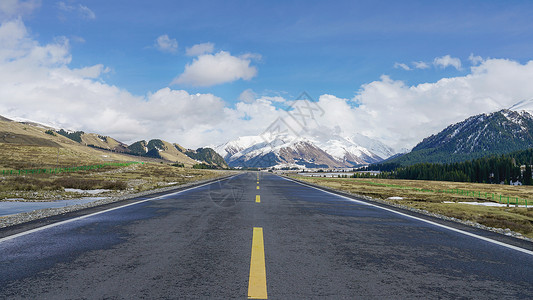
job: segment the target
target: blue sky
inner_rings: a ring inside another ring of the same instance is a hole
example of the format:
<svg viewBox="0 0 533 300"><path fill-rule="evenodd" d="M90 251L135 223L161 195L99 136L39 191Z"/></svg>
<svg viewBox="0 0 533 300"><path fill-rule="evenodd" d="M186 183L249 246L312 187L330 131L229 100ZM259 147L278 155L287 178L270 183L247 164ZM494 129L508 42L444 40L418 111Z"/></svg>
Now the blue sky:
<svg viewBox="0 0 533 300"><path fill-rule="evenodd" d="M304 91L325 107L324 128L335 128L344 135L362 134L381 141L397 149L412 147L423 138L471 115L505 108L521 100L533 98L533 32L533 1L162 1L3 0L0 5L0 115L33 119L69 129L107 134L126 142L142 139L161 138L190 147L219 144L242 135L257 135L273 121L285 113L282 109Z"/></svg>
<svg viewBox="0 0 533 300"><path fill-rule="evenodd" d="M192 58L185 55L185 49L199 43L213 42L216 51L224 50L236 56L246 53L260 54L261 59L252 61L258 72L254 78L206 87L194 87L184 84L172 87L186 89L192 93L212 93L230 102L235 101L243 90L250 88L260 94L273 95L277 93L294 97L303 90L316 97L325 93L347 98L353 97L361 85L378 79L383 74L414 84L464 74L468 69L438 68L410 71L393 67L396 62L409 64L413 61L432 62L434 58L448 54L465 62L471 53L484 57L502 57L523 61L528 60L533 52L533 31L531 17L533 2L527 1L256 1L63 1L65 5L74 7L70 12L60 8L59 1L44 1L26 22L38 41L44 44L59 36L65 36L71 40L72 54L71 66L78 67L100 63L112 69L104 78L105 82L119 86L137 95L143 95L169 85L172 80L181 73ZM155 38L165 34L178 42L177 53L163 53L154 47ZM78 9L82 5L94 13L94 18L90 18Z"/></svg>

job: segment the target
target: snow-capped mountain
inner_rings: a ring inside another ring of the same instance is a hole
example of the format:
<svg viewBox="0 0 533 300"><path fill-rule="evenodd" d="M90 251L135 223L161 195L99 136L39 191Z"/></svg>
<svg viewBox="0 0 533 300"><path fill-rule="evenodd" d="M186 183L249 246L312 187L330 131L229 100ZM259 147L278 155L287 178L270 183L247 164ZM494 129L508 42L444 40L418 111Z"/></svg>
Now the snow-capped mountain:
<svg viewBox="0 0 533 300"><path fill-rule="evenodd" d="M316 130L303 136L279 135L270 140L262 136L250 136L242 137L213 148L233 167L270 167L275 166L279 167L288 166L312 168L337 167L352 167L358 165L378 162L394 154L394 150L379 142L361 135L354 135L354 137L345 137L322 130ZM361 145L357 144L354 140L360 140L369 147L375 149L376 153Z"/></svg>
<svg viewBox="0 0 533 300"><path fill-rule="evenodd" d="M407 165L422 162L448 163L468 160L493 155L503 154L526 149L533 147L533 115L524 110L516 111L505 109L500 111L473 116L461 122L449 126L438 134L430 136L414 147L411 152L396 159L392 159L388 161Z"/></svg>
<svg viewBox="0 0 533 300"><path fill-rule="evenodd" d="M228 142L224 144L216 146L209 146L212 148L226 160L226 162L229 162L231 157L235 154L251 147L257 144L264 142L264 139L260 136L244 136Z"/></svg>

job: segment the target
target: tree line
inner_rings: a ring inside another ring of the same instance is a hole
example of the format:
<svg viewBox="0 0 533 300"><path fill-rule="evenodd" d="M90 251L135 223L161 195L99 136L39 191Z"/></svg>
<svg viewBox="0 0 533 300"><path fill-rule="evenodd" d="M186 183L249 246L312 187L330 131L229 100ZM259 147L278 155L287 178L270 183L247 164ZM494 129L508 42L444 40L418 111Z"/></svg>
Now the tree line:
<svg viewBox="0 0 533 300"><path fill-rule="evenodd" d="M512 180L513 182L520 181L522 184L529 185L533 184L531 164L533 166L533 149L526 150L498 156L486 157L463 162L443 164L433 163L420 163L409 166L402 166L396 163L374 164L362 169L366 171L382 171L377 177L384 178L420 180L450 181L463 182L492 183L502 183L509 184ZM355 174L355 177L368 177L368 175ZM525 165L524 170L520 167Z"/></svg>

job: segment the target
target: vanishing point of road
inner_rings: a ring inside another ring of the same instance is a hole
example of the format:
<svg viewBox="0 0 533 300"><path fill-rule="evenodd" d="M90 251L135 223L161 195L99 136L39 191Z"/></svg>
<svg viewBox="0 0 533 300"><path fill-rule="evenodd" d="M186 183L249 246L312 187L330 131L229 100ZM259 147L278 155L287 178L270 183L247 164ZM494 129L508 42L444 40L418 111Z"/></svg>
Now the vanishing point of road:
<svg viewBox="0 0 533 300"><path fill-rule="evenodd" d="M248 299L356 299L471 298L480 299L533 298L533 244L478 229L431 219L332 193L271 174L249 172L189 189L139 198L120 204L47 220L21 226L0 230L0 299L7 299Z"/></svg>

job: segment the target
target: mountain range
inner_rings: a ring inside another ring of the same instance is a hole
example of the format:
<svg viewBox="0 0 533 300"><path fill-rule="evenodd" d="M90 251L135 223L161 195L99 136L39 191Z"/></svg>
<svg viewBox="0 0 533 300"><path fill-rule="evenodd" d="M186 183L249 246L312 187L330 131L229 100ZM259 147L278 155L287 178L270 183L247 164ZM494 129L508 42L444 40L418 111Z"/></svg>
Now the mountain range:
<svg viewBox="0 0 533 300"><path fill-rule="evenodd" d="M526 110L516 111L508 109L504 109L496 112L481 114L468 118L463 121L449 126L440 132L425 139L417 145L407 154L389 159L385 163L394 163L402 165L410 165L421 162L434 163L451 163L464 161L492 155L498 155L526 149L533 147L533 115ZM524 108L531 102L522 102L512 108Z"/></svg>
<svg viewBox="0 0 533 300"><path fill-rule="evenodd" d="M32 121L26 121L19 122L0 116L0 133L3 133L1 143L42 146L57 147L61 148L67 145L76 152L88 152L85 150L81 150L83 147L98 150L103 150L114 153L118 155L122 154L138 156L163 160L180 164L186 166L192 166L200 163L220 168L227 168L228 166L222 157L213 150L208 148L200 148L195 150L187 149L176 143L170 143L166 141L158 139L153 139L147 142L143 140L134 143L130 145L123 143L111 137L92 133L86 133L82 131L69 131L62 129L58 129Z"/></svg>
<svg viewBox="0 0 533 300"><path fill-rule="evenodd" d="M262 135L240 137L220 145L200 148L195 150L187 149L176 143L171 143L160 139L144 140L127 145L111 137L80 131L68 131L54 128L31 121L18 122L0 116L0 124L18 124L35 128L41 128L48 133L66 138L82 146L119 153L166 160L190 166L201 163L223 168L231 167L240 168L348 168L377 163L392 163L402 165L410 165L422 162L447 163L463 161L496 154L504 154L533 147L533 99L519 102L508 109L473 116L463 121L449 126L440 132L426 138L418 144L408 153L400 153L378 141L360 134L344 135L327 128L314 128L298 135L286 133L266 137ZM58 141L45 141L47 136L27 137L19 129L17 136L21 142L36 141L43 145L52 143L56 145ZM4 139L10 135L8 130L0 127L0 132L6 133Z"/></svg>
<svg viewBox="0 0 533 300"><path fill-rule="evenodd" d="M249 136L241 137L221 145L213 147L226 161L231 167L324 168L336 168L351 167L382 162L410 165L422 162L445 163L458 162L498 154L504 154L533 147L533 100L523 100L507 109L473 116L463 121L449 126L440 132L424 139L409 152L399 153L380 142L362 135L342 136L331 130L320 129L309 132L302 136L280 135L269 141L261 136Z"/></svg>
<svg viewBox="0 0 533 300"><path fill-rule="evenodd" d="M265 168L269 167L284 168L334 168L353 167L378 162L395 154L394 150L380 142L359 134L347 138L323 129L314 131L308 134L301 136L286 134L280 134L269 140L262 136L244 136L218 146L213 147L226 161L230 167L252 167Z"/></svg>

